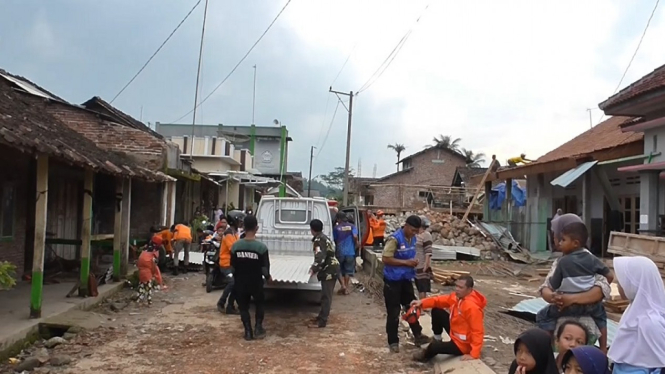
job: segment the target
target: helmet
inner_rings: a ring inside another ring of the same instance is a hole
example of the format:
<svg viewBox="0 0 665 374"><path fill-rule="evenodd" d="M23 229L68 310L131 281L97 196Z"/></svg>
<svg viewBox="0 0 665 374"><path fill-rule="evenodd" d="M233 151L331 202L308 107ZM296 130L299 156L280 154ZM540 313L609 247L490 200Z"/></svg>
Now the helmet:
<svg viewBox="0 0 665 374"><path fill-rule="evenodd" d="M235 227L239 227L241 224L246 215L244 212L238 210L229 211L225 218L226 218L228 225Z"/></svg>
<svg viewBox="0 0 665 374"><path fill-rule="evenodd" d="M348 213L347 216L347 221L352 224L355 224L355 219L354 214L350 213Z"/></svg>
<svg viewBox="0 0 665 374"><path fill-rule="evenodd" d="M424 216L420 216L421 222L421 226L422 228L426 228L430 226L431 224L430 220L425 216L423 215Z"/></svg>
<svg viewBox="0 0 665 374"><path fill-rule="evenodd" d="M385 213L381 210L378 210L376 213L377 216L383 216L384 214Z"/></svg>
<svg viewBox="0 0 665 374"><path fill-rule="evenodd" d="M420 316L422 311L420 307L415 306L411 306L407 311L402 317L403 321L404 320L411 325L417 322L418 322Z"/></svg>

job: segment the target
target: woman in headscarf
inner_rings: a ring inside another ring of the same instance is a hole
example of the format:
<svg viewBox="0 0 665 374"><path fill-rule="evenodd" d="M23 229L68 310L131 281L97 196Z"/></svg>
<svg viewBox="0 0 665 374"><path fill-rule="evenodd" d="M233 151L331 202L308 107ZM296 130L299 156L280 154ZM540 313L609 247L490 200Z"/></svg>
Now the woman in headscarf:
<svg viewBox="0 0 665 374"><path fill-rule="evenodd" d="M601 275L596 275L594 287L590 290L584 292L571 294L557 294L550 284L550 280L559 262L557 258L553 263L551 268L544 282L539 288L539 292L544 300L551 304L556 304L562 308L575 304L593 304L602 301L604 298L609 300L611 296L611 288L605 277ZM574 214L567 213L559 216L552 220L551 227L554 238L554 243L558 246L563 228L572 223L583 223L580 217ZM605 328L599 331L592 319L588 318L589 321L582 321L594 338L589 340L595 340L600 335L599 339L603 339L606 344L607 336L607 329ZM555 331L557 326L547 326L547 331Z"/></svg>
<svg viewBox="0 0 665 374"><path fill-rule="evenodd" d="M651 259L642 256L630 257L621 257L614 258L614 265L620 295L631 303L620 319L618 330L609 351L608 356L614 363L613 374L648 374L665 373L665 327L665 288L657 267Z"/></svg>
<svg viewBox="0 0 665 374"><path fill-rule="evenodd" d="M537 328L533 328L526 331L519 336L514 344L515 359L512 363L509 370L509 374L559 374L553 352L552 348L550 335L545 331Z"/></svg>
<svg viewBox="0 0 665 374"><path fill-rule="evenodd" d="M151 241L142 252L138 258L137 265L139 274L138 297L138 302L146 302L150 306L152 302L152 294L153 288L152 283L154 277L159 285L163 285L163 283L160 271L157 265L157 259L159 256L158 248L162 246L162 241L160 236L154 236Z"/></svg>
<svg viewBox="0 0 665 374"><path fill-rule="evenodd" d="M580 346L567 351L563 358L563 364L564 374L610 374L608 359L602 351L593 346Z"/></svg>

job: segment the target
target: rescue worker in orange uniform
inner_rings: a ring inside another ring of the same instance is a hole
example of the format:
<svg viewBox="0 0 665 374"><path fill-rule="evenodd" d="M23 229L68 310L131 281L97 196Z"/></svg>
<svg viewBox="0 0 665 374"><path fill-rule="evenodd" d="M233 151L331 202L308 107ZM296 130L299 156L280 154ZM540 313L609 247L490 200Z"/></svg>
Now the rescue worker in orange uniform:
<svg viewBox="0 0 665 374"><path fill-rule="evenodd" d="M231 251L233 244L239 240L239 235L238 230L242 224L245 214L240 211L230 211L226 217L226 221L228 225L222 237L217 239L221 241L219 257L220 272L224 278L233 271L231 264ZM238 310L235 308L236 296L234 290L234 280L226 284L222 294L217 303L217 308L219 312L229 314L239 314Z"/></svg>
<svg viewBox="0 0 665 374"><path fill-rule="evenodd" d="M376 248L382 248L384 244L384 238L385 234L386 224L385 220L383 219L384 213L381 209L376 212L376 216L373 216L370 220L370 224L372 229L371 231L373 238L373 246Z"/></svg>
<svg viewBox="0 0 665 374"><path fill-rule="evenodd" d="M484 309L487 303L486 297L474 289L474 282L472 277L468 275L462 275L456 282L456 291L448 295L436 296L414 301L410 305L432 310L432 329L434 333L434 339L427 348L414 354L414 360L424 362L429 361L438 354L447 354L457 356L463 356L461 360L470 360L479 359L484 341ZM441 335L444 329L452 339L443 343ZM443 309L449 309L449 313Z"/></svg>
<svg viewBox="0 0 665 374"><path fill-rule="evenodd" d="M191 228L184 224L180 224L172 226L171 231L173 232L174 252L174 266L173 275L178 275L179 255L181 251L184 251L184 256L183 261L184 265L183 272L187 273L187 268L189 264L189 252L192 241L192 237Z"/></svg>

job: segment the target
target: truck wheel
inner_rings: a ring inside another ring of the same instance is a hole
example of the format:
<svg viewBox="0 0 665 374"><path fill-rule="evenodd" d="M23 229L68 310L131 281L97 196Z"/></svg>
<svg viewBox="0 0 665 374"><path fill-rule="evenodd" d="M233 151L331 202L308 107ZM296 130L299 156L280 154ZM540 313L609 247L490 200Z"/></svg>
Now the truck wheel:
<svg viewBox="0 0 665 374"><path fill-rule="evenodd" d="M213 281L214 277L212 273L209 273L206 278L206 292L208 293L212 292L213 288Z"/></svg>

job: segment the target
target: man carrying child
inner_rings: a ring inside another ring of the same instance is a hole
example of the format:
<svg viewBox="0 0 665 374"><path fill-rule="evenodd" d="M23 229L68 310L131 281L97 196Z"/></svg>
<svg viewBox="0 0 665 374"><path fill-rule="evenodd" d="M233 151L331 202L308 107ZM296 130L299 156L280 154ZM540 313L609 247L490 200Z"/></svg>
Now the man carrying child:
<svg viewBox="0 0 665 374"><path fill-rule="evenodd" d="M608 284L613 281L614 273L600 260L587 250L585 248L588 236L587 227L581 222L572 222L562 228L559 247L563 254L550 280L551 287L559 293L574 294L588 291L595 286L595 275L599 274L607 278ZM540 328L553 333L557 320L561 317L573 317L590 316L601 331L606 331L607 317L602 301L585 305L574 304L565 308L561 309L556 305L551 304L539 311L536 317L536 322ZM606 352L606 335L599 340L600 348Z"/></svg>

